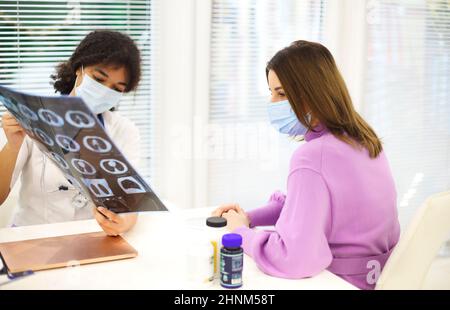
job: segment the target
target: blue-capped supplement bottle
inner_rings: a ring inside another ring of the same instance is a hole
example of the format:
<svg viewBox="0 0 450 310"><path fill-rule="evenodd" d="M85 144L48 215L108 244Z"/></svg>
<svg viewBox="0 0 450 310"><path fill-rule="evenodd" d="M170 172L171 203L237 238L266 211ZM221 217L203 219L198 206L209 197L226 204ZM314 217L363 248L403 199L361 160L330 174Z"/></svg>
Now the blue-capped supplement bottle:
<svg viewBox="0 0 450 310"><path fill-rule="evenodd" d="M222 247L220 253L220 283L222 287L229 288L238 288L242 286L243 257L242 240L242 235L232 233L223 235L222 240Z"/></svg>

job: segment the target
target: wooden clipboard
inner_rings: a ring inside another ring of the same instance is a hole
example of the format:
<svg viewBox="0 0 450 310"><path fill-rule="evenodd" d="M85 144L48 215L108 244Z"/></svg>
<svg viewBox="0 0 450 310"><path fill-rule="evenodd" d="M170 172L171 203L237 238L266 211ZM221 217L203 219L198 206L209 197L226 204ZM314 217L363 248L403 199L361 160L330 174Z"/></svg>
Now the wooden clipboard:
<svg viewBox="0 0 450 310"><path fill-rule="evenodd" d="M107 236L104 232L89 233L45 238L12 242L0 243L0 252L10 272L22 272L30 270L36 271L41 270L65 267L69 266L102 262L136 257L138 253L127 241L120 236L114 237Z"/></svg>

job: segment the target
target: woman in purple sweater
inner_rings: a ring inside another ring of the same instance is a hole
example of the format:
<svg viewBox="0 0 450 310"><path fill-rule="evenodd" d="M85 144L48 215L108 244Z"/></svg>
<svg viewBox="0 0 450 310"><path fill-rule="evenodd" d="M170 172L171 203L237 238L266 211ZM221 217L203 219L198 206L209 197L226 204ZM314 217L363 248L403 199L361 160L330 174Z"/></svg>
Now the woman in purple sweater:
<svg viewBox="0 0 450 310"><path fill-rule="evenodd" d="M261 270L270 275L287 278L301 278L314 276L326 269L362 289L373 289L383 267L393 248L398 241L400 232L396 206L396 191L394 181L381 142L373 130L354 109L348 90L330 52L321 44L304 41L297 41L276 54L267 65L266 72L272 100L268 105L269 117L273 125L282 133L296 137L302 135L307 142L296 150L292 156L287 183L287 195L276 191L265 206L246 213L236 204L224 205L213 213L227 218L229 229L243 236L243 246L246 253L253 258ZM276 225L274 231L253 230L252 227Z"/></svg>

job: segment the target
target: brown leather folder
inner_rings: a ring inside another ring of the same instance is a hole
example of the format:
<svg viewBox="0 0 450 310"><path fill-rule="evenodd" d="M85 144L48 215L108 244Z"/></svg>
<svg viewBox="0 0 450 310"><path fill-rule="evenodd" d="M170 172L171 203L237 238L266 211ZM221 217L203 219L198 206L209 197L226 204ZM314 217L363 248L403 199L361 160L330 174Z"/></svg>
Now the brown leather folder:
<svg viewBox="0 0 450 310"><path fill-rule="evenodd" d="M10 272L22 272L30 270L34 271L64 267L69 266L102 262L136 257L138 253L126 240L119 236L115 237L108 236L103 232L81 234L53 237L12 242L0 243L0 252Z"/></svg>

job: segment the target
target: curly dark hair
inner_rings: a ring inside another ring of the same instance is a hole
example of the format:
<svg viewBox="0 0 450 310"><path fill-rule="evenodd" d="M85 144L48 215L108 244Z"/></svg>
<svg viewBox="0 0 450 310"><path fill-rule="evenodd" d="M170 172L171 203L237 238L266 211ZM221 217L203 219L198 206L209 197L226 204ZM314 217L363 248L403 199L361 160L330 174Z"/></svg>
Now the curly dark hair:
<svg viewBox="0 0 450 310"><path fill-rule="evenodd" d="M86 66L98 64L125 66L129 79L125 92L129 92L137 87L141 76L141 59L139 50L133 40L127 35L120 32L107 30L95 30L87 35L79 44L72 55L68 60L57 65L55 74L50 76L54 80L53 85L55 91L64 94L69 94L72 90L74 86L76 78L76 71L82 66Z"/></svg>

